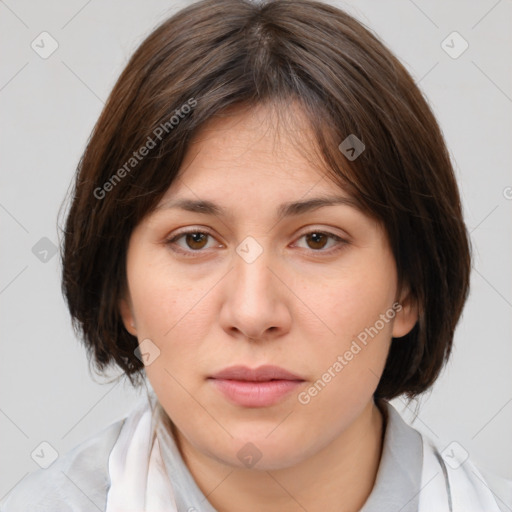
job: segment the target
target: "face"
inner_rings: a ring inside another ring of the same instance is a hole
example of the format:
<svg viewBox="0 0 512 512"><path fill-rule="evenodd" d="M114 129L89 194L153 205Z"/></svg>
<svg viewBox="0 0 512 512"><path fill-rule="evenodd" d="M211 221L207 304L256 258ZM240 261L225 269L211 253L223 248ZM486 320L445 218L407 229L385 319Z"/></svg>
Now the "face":
<svg viewBox="0 0 512 512"><path fill-rule="evenodd" d="M392 336L401 337L413 327L417 316L397 294L397 271L387 237L380 225L357 208L349 195L305 159L285 133L276 134L268 110L260 107L212 121L204 127L191 145L179 175L156 208L133 230L127 254L128 295L120 303L124 324L138 338L142 354L146 353L146 373L159 401L177 428L180 440L200 454L232 466L242 467L246 454L262 454L258 469L288 468L317 453L355 426L370 403L381 376ZM256 369L264 365L278 366L294 376L272 373L258 375L263 381L248 373L219 376L219 372L236 365ZM315 198L342 198L331 205L306 202ZM196 201L209 201L217 208L196 206ZM304 124L304 143L312 138ZM305 203L302 207L285 207L294 202ZM175 203L185 199L190 202L180 207Z"/></svg>

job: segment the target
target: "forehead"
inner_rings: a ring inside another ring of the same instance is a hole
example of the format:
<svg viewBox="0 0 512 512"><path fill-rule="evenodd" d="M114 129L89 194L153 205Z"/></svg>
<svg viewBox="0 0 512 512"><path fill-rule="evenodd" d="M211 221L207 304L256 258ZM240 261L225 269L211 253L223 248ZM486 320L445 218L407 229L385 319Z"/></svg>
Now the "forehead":
<svg viewBox="0 0 512 512"><path fill-rule="evenodd" d="M304 114L296 104L277 110L271 107L261 105L249 108L232 109L206 123L191 141L179 172L178 177L161 200L160 205L178 197L185 197L189 199L199 199L204 196L215 197L220 201L234 195L241 200L249 200L249 195L270 201L274 199L283 201L287 198L310 195L319 196L333 195L349 197L347 192L327 178L327 173L317 152L312 131Z"/></svg>

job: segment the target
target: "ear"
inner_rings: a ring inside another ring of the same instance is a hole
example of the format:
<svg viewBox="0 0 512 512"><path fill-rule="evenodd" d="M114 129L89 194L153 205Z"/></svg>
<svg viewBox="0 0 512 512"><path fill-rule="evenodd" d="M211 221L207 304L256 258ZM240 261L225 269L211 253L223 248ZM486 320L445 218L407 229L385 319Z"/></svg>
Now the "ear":
<svg viewBox="0 0 512 512"><path fill-rule="evenodd" d="M133 312L133 310L130 299L123 298L119 299L118 305L120 314L125 328L128 332L134 336L137 336L136 324Z"/></svg>
<svg viewBox="0 0 512 512"><path fill-rule="evenodd" d="M419 307L416 299L410 291L408 286L404 286L404 288L398 301L396 302L400 305L395 308L396 314L393 324L392 337L397 338L403 337L411 331L417 322L419 317Z"/></svg>

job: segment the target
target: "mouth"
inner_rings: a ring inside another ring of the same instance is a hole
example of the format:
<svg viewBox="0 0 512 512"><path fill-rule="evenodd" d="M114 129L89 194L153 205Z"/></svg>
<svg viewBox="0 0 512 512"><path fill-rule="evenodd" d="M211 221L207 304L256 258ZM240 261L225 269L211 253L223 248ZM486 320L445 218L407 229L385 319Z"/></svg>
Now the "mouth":
<svg viewBox="0 0 512 512"><path fill-rule="evenodd" d="M306 380L278 366L265 365L255 369L242 366L232 366L221 371L208 378L219 392L231 402L237 405L245 407L267 407L279 402Z"/></svg>

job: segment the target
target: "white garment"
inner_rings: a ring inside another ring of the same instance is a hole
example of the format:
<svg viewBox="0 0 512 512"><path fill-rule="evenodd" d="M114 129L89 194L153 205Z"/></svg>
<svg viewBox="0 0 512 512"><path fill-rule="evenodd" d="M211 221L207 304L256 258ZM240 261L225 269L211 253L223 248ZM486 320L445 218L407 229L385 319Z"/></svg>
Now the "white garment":
<svg viewBox="0 0 512 512"><path fill-rule="evenodd" d="M422 478L419 505L419 512L500 512L500 508L488 484L481 473L469 459L465 460L460 466L445 464L442 460L439 450L431 440L422 434L423 444L423 458ZM510 495L512 486L509 486L508 494ZM507 506L512 505L510 497Z"/></svg>
<svg viewBox="0 0 512 512"><path fill-rule="evenodd" d="M154 412L149 407L137 409L134 414L130 415L121 430L120 435L110 454L109 463L109 472L111 479L111 485L107 497L107 506L105 512L177 512L177 508L173 490L166 472L161 456L158 438L154 434L154 429L152 424L154 420Z"/></svg>
<svg viewBox="0 0 512 512"><path fill-rule="evenodd" d="M150 408L140 408L129 417L123 426L121 434L110 455L109 468L112 483L108 495L106 512L177 512L175 496L161 457L158 439L153 435L151 425L154 415ZM500 512L497 501L481 473L469 459L455 469L443 462L438 447L428 438L421 433L423 442L423 461L421 491L419 499L419 512ZM507 485L501 489L507 496L503 495L499 497L512 511L512 481L502 480Z"/></svg>
<svg viewBox="0 0 512 512"><path fill-rule="evenodd" d="M49 467L24 476L0 503L0 512L154 512L216 512L213 507L201 491L189 471L169 430L168 418L155 397L147 397L125 418L110 425L60 457ZM382 455L375 484L361 511L368 512L512 512L512 481L479 471L468 459L456 469L456 457L448 459L451 464L446 464L432 441L405 423L398 412L388 402L377 404L387 419Z"/></svg>

